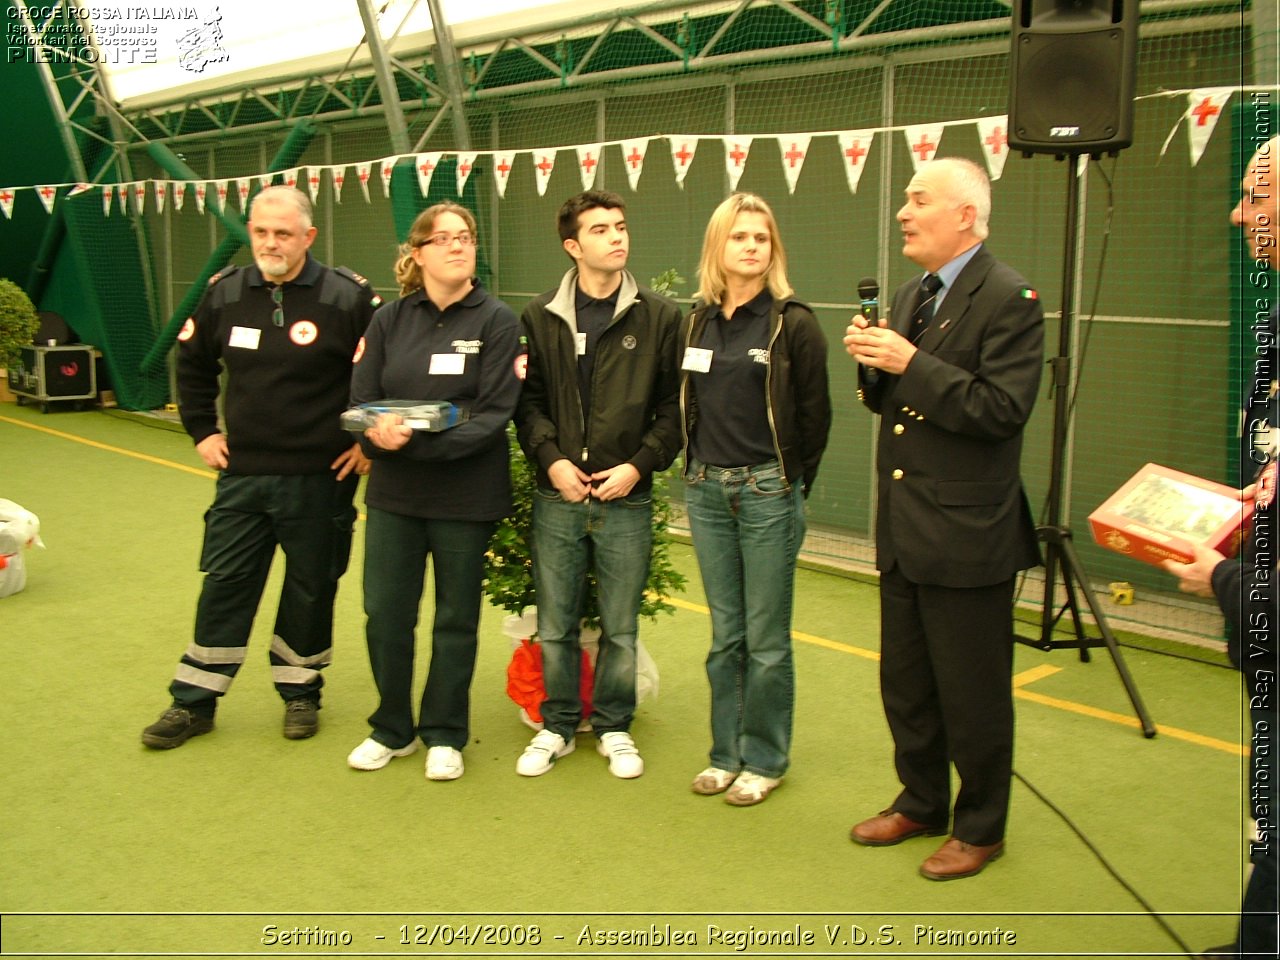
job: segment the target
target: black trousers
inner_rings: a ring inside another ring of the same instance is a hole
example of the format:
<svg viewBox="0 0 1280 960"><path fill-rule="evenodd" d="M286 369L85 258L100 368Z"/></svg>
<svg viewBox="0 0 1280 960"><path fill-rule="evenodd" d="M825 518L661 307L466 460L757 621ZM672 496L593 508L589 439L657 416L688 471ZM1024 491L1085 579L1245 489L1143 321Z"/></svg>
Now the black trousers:
<svg viewBox="0 0 1280 960"><path fill-rule="evenodd" d="M1012 580L977 588L954 588L912 583L896 567L881 574L881 687L885 711L895 746L895 766L904 789L891 807L911 819L934 826L946 826L951 810L950 768L953 763L961 784L955 800L952 836L972 844L987 845L1003 840L1009 807L1014 723L1012 696Z"/></svg>
<svg viewBox="0 0 1280 960"><path fill-rule="evenodd" d="M211 714L246 659L250 633L277 546L285 554L285 570L269 654L274 684L284 700L306 697L318 700L323 680L320 671L332 659L333 607L339 580L347 568L356 513L352 502L359 479L354 473L340 482L329 473L292 476L253 476L219 475L213 504L205 514L205 531L200 565L205 574L197 607L193 641L182 657L169 690L175 703L198 713Z"/></svg>

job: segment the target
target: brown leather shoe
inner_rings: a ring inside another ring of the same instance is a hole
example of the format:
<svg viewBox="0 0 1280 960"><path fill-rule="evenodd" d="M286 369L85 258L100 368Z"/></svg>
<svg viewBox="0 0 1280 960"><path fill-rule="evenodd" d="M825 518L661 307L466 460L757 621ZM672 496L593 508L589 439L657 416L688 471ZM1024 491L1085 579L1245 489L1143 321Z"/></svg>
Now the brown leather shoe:
<svg viewBox="0 0 1280 960"><path fill-rule="evenodd" d="M974 845L960 840L952 836L938 850L921 865L920 873L928 879L941 881L969 877L981 872L987 863L1001 856L1004 849L1004 841L989 845Z"/></svg>
<svg viewBox="0 0 1280 960"><path fill-rule="evenodd" d="M850 839L857 843L868 846L889 846L917 836L935 836L945 834L946 826L935 827L913 821L899 812L889 809L882 812L876 816L857 824L850 830Z"/></svg>

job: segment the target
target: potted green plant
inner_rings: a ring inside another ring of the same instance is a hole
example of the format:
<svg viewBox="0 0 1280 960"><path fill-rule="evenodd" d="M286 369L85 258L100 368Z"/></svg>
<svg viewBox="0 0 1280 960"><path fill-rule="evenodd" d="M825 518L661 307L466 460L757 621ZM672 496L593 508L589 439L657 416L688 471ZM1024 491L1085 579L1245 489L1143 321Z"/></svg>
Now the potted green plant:
<svg viewBox="0 0 1280 960"><path fill-rule="evenodd" d="M31 345L39 326L39 318L35 306L22 288L10 280L0 278L0 367L6 368L18 359L20 347Z"/></svg>

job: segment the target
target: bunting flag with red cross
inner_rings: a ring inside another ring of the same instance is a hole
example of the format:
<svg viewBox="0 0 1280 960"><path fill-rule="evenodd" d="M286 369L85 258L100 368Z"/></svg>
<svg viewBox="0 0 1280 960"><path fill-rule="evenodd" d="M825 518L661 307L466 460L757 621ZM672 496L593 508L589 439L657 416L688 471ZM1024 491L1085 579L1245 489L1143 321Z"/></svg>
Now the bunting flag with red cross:
<svg viewBox="0 0 1280 960"><path fill-rule="evenodd" d="M346 170L345 166L339 165L329 167L331 183L336 203L341 203L341 191L346 178Z"/></svg>
<svg viewBox="0 0 1280 960"><path fill-rule="evenodd" d="M725 166L729 181L729 192L736 192L738 184L746 165L753 137L741 137L725 138L724 142L725 152Z"/></svg>
<svg viewBox="0 0 1280 960"><path fill-rule="evenodd" d="M14 192L8 188L0 188L0 210L7 219L11 219L12 211L15 198Z"/></svg>
<svg viewBox="0 0 1280 960"><path fill-rule="evenodd" d="M456 166L456 177L457 195L461 197L469 177L474 170L478 153L474 152L457 153Z"/></svg>
<svg viewBox="0 0 1280 960"><path fill-rule="evenodd" d="M371 174L371 162L362 162L355 165L358 179L361 187L362 193L366 203L371 203L371 199L368 184Z"/></svg>
<svg viewBox="0 0 1280 960"><path fill-rule="evenodd" d="M866 161L869 156L875 133L875 130L856 130L837 133L837 139L850 192L856 194L858 185L866 166Z"/></svg>
<svg viewBox="0 0 1280 960"><path fill-rule="evenodd" d="M782 156L783 171L787 184L789 193L793 194L808 151L811 138L810 134L796 134L778 137L778 141Z"/></svg>
<svg viewBox="0 0 1280 960"><path fill-rule="evenodd" d="M500 151L492 154L494 179L500 198L504 197L516 153L515 151Z"/></svg>
<svg viewBox="0 0 1280 960"><path fill-rule="evenodd" d="M153 192L157 213L163 213L166 199L167 181L161 180L157 180L153 182Z"/></svg>
<svg viewBox="0 0 1280 960"><path fill-rule="evenodd" d="M913 170L918 172L921 165L933 159L937 152L945 123L933 123L905 126L903 131L913 165Z"/></svg>
<svg viewBox="0 0 1280 960"><path fill-rule="evenodd" d="M274 174L265 174L258 177L259 185L260 189L265 189L271 185L274 178Z"/></svg>
<svg viewBox="0 0 1280 960"><path fill-rule="evenodd" d="M418 153L415 159L415 166L421 195L425 198L428 194L429 187L433 174L438 165L442 154L438 152Z"/></svg>
<svg viewBox="0 0 1280 960"><path fill-rule="evenodd" d="M183 181L175 181L173 185L173 202L175 210L180 212L183 207L187 186L187 182Z"/></svg>
<svg viewBox="0 0 1280 960"><path fill-rule="evenodd" d="M207 184L203 181L197 181L195 184L195 194L197 205L197 209L199 213L203 214L205 210L205 205L207 193Z"/></svg>
<svg viewBox="0 0 1280 960"><path fill-rule="evenodd" d="M1193 90L1188 93L1189 104L1186 114L1189 147L1192 167L1197 165L1220 118L1225 105L1235 89L1228 88L1209 88Z"/></svg>
<svg viewBox="0 0 1280 960"><path fill-rule="evenodd" d="M992 182L1000 179L1009 154L1008 141L1008 116L978 118L976 121L980 143L986 161L989 177Z"/></svg>
<svg viewBox="0 0 1280 960"><path fill-rule="evenodd" d="M675 172L677 184L683 189L683 184L695 154L698 144L698 138L672 137L670 141L672 160Z"/></svg>
<svg viewBox="0 0 1280 960"><path fill-rule="evenodd" d="M214 180L215 192L210 196L216 196L216 201L218 210L225 212L227 208L227 200L231 191L229 179Z"/></svg>
<svg viewBox="0 0 1280 960"><path fill-rule="evenodd" d="M103 213L105 217L109 217L110 213L114 190L112 185L105 183L102 187Z"/></svg>
<svg viewBox="0 0 1280 960"><path fill-rule="evenodd" d="M318 193L321 181L321 172L323 168L318 166L306 166L305 171L307 188L313 204L318 202Z"/></svg>
<svg viewBox="0 0 1280 960"><path fill-rule="evenodd" d="M36 193L47 213L51 213L53 208L56 195L56 187L49 185L39 185L35 187Z"/></svg>
<svg viewBox="0 0 1280 960"><path fill-rule="evenodd" d="M78 182L67 192L66 200L86 192L90 189L90 184L83 182Z"/></svg>
<svg viewBox="0 0 1280 960"><path fill-rule="evenodd" d="M600 162L602 144L597 143L593 144L581 145L575 147L584 192L593 188Z"/></svg>
<svg viewBox="0 0 1280 960"><path fill-rule="evenodd" d="M384 198L390 198L390 188L393 170L398 158L394 157L389 157L381 160L380 165L380 177L384 192Z"/></svg>
<svg viewBox="0 0 1280 960"><path fill-rule="evenodd" d="M298 168L292 168L282 172L283 184L294 188L298 188L300 172Z"/></svg>
<svg viewBox="0 0 1280 960"><path fill-rule="evenodd" d="M649 138L637 138L622 141L620 145L623 161L623 165L627 175L630 188L635 191L643 168L645 155L649 144Z"/></svg>
<svg viewBox="0 0 1280 960"><path fill-rule="evenodd" d="M123 215L128 213L128 207L129 185L121 183L117 183L115 188L119 212Z"/></svg>
<svg viewBox="0 0 1280 960"><path fill-rule="evenodd" d="M550 149L546 151L539 151L533 154L534 158L535 181L539 196L544 196L555 164L555 149Z"/></svg>
<svg viewBox="0 0 1280 960"><path fill-rule="evenodd" d="M248 210L248 202L251 186L251 178L239 178L235 180L236 190L239 200L241 211L247 214Z"/></svg>
<svg viewBox="0 0 1280 960"><path fill-rule="evenodd" d="M136 214L140 215L144 214L147 185L145 181L135 181L130 184L130 191L133 201Z"/></svg>

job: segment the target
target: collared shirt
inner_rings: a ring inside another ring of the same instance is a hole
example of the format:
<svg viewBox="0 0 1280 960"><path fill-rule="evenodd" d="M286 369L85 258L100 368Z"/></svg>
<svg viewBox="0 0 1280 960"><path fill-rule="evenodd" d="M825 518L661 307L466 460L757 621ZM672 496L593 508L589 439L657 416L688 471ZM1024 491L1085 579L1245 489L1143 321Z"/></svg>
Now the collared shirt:
<svg viewBox="0 0 1280 960"><path fill-rule="evenodd" d="M771 325L772 293L766 288L754 299L736 308L731 319L725 319L718 304L710 307L698 347L712 351L709 370L691 374L691 383L697 399L698 417L690 439L690 454L704 463L722 467L750 466L776 459L777 455L769 425L766 393Z"/></svg>
<svg viewBox="0 0 1280 960"><path fill-rule="evenodd" d="M982 247L982 243L978 243L954 258L937 271L936 275L943 281L943 285L939 290L934 305L935 315L959 274Z"/></svg>

